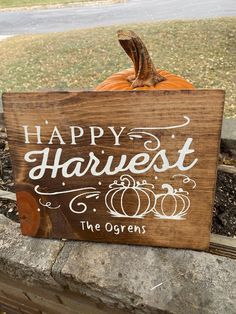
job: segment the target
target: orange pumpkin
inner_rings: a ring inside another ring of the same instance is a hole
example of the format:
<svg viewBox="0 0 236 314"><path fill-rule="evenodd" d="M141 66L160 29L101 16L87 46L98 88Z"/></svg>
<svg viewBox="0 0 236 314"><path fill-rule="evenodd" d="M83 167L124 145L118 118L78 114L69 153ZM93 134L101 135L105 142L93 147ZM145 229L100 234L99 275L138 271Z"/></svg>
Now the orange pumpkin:
<svg viewBox="0 0 236 314"><path fill-rule="evenodd" d="M127 31L125 32L121 30L117 32L119 42L127 54L131 59L135 68L128 69L114 74L109 77L103 82L96 87L95 91L128 90L126 91L135 90L179 90L194 89L194 86L183 78L179 76L175 75L164 70L156 70L156 69L147 50L147 49L141 39L132 31Z"/></svg>

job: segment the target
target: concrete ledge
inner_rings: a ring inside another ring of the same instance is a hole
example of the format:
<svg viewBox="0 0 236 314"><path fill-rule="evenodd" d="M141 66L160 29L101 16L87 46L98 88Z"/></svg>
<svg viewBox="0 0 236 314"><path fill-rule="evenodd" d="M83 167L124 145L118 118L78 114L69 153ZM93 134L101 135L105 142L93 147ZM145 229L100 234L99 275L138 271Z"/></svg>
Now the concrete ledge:
<svg viewBox="0 0 236 314"><path fill-rule="evenodd" d="M20 232L19 224L15 223L4 216L0 214L0 272L7 274L11 278L20 280L30 285L40 285L60 288L60 285L55 281L51 275L51 269L60 251L64 247L64 242L57 240L44 240L22 236Z"/></svg>
<svg viewBox="0 0 236 314"><path fill-rule="evenodd" d="M231 155L236 157L236 119L224 119L223 122L221 137L221 146L222 150L226 152L226 153L230 153Z"/></svg>
<svg viewBox="0 0 236 314"><path fill-rule="evenodd" d="M236 312L236 274L235 270L236 264L235 260L206 253L188 250L181 250L135 246L103 244L83 242L48 240L25 237L20 234L19 225L0 215L0 241L1 245L0 256L0 272L11 278L15 278L28 285L40 286L46 288L50 287L59 291L67 290L87 297L96 304L100 303L125 313L170 313L175 314L193 313L232 314ZM93 313L110 313L104 310Z"/></svg>
<svg viewBox="0 0 236 314"><path fill-rule="evenodd" d="M135 313L172 313L229 313L235 313L236 307L233 297L236 292L236 279L235 270L236 262L227 258L214 256L206 253L190 251L144 247L110 245L87 243L67 243L61 252L56 263L53 268L53 274L62 285L66 285L73 291L77 291L107 304ZM65 263L60 263L61 258ZM56 276L60 273L60 278Z"/></svg>

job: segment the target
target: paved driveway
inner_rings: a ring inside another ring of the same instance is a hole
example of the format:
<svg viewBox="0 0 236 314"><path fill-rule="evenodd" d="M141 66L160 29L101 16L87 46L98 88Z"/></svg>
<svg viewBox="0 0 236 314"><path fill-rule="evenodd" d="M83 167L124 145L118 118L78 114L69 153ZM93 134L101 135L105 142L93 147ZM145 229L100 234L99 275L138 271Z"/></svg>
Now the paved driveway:
<svg viewBox="0 0 236 314"><path fill-rule="evenodd" d="M81 28L87 28L99 26L104 26L118 24L175 19L187 19L204 18L226 16L236 16L236 0L129 0L125 3L111 5L82 7L78 6L53 9L44 9L17 11L10 11L0 12L0 35L13 35L18 34L41 33L64 31Z"/></svg>

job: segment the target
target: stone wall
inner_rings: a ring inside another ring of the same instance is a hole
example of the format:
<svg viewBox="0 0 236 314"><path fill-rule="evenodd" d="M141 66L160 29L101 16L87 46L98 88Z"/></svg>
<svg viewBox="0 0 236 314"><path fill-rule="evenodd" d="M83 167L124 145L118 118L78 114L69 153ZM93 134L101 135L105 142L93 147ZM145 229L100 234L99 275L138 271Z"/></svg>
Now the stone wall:
<svg viewBox="0 0 236 314"><path fill-rule="evenodd" d="M15 314L52 314L91 314L96 313L101 314L110 313L110 309L107 309L106 306L92 302L84 296L82 296L78 293L73 293L69 291L58 291L52 288L40 288L36 285L30 286L23 284L19 281L8 279L10 278L1 274L0 277L0 313ZM125 313L115 310L114 313Z"/></svg>
<svg viewBox="0 0 236 314"><path fill-rule="evenodd" d="M54 314L67 313L87 314L118 313L133 313L142 314L147 313L198 314L231 314L236 313L236 260L203 252L137 246L119 245L40 239L25 237L20 234L19 224L13 222L0 214L0 302L5 310L11 306L11 313L50 313Z"/></svg>

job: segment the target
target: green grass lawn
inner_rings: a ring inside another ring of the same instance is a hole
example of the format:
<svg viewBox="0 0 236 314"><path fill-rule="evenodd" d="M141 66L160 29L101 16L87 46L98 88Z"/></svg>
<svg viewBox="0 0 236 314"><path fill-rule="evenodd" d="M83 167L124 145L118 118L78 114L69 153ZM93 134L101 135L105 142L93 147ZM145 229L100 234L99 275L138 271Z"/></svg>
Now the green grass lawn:
<svg viewBox="0 0 236 314"><path fill-rule="evenodd" d="M62 4L75 3L97 1L95 0L0 0L0 8L6 8L23 7L27 7L41 5L45 5Z"/></svg>
<svg viewBox="0 0 236 314"><path fill-rule="evenodd" d="M0 91L27 91L45 89L91 89L112 73L130 67L130 61L119 45L116 36L116 32L121 26L108 27L46 35L22 36L9 39L0 43ZM236 117L236 18L222 18L196 21L175 21L123 26L122 28L135 30L142 38L146 44L156 66L182 76L191 82L198 88L222 88L226 90L225 117Z"/></svg>

